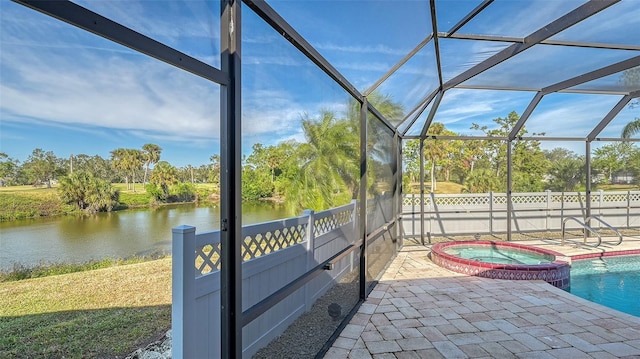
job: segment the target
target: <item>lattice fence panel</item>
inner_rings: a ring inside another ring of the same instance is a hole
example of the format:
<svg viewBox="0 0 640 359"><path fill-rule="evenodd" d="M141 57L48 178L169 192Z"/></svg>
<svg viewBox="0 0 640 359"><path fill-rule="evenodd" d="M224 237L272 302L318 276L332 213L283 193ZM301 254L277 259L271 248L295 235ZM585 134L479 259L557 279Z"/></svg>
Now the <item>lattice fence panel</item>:
<svg viewBox="0 0 640 359"><path fill-rule="evenodd" d="M512 195L512 203L517 204L535 204L546 203L547 201L547 196L545 195Z"/></svg>
<svg viewBox="0 0 640 359"><path fill-rule="evenodd" d="M603 202L626 202L628 196L625 194L603 194L602 198Z"/></svg>
<svg viewBox="0 0 640 359"><path fill-rule="evenodd" d="M476 196L454 197L436 197L435 201L437 205L485 205L489 203L489 196L484 195L482 196Z"/></svg>
<svg viewBox="0 0 640 359"><path fill-rule="evenodd" d="M195 263L196 272L197 276L201 276L216 270L220 270L220 243L215 243L213 244L208 244L202 247L196 248Z"/></svg>
<svg viewBox="0 0 640 359"><path fill-rule="evenodd" d="M329 232L346 224L351 222L352 214L353 210L349 209L348 210L342 211L329 216L320 218L316 218L314 222L314 236L318 237L323 234Z"/></svg>
<svg viewBox="0 0 640 359"><path fill-rule="evenodd" d="M300 225L291 226L276 230L257 234L245 237L242 243L242 257L244 261L250 260L291 246L304 241L305 239L307 228L307 224L298 224Z"/></svg>
<svg viewBox="0 0 640 359"><path fill-rule="evenodd" d="M402 201L402 205L405 206L419 206L421 201L420 200L420 196L403 196Z"/></svg>
<svg viewBox="0 0 640 359"><path fill-rule="evenodd" d="M640 201L640 193L633 193L631 194L630 195L630 201L632 202L636 201Z"/></svg>
<svg viewBox="0 0 640 359"><path fill-rule="evenodd" d="M507 199L506 195L500 195L498 196L493 196L493 203L496 204L507 204Z"/></svg>
<svg viewBox="0 0 640 359"><path fill-rule="evenodd" d="M562 200L566 203L585 203L586 199L586 196L581 194L571 194L569 195L564 195L564 197L561 197L561 202Z"/></svg>

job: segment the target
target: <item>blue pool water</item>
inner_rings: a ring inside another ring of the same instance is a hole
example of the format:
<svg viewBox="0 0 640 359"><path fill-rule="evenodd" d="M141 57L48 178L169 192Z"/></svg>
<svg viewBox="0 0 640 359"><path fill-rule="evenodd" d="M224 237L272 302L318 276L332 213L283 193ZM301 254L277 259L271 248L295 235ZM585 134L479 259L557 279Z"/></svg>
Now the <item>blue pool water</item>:
<svg viewBox="0 0 640 359"><path fill-rule="evenodd" d="M569 292L580 297L635 316L640 316L640 254L631 256L621 256L573 261L571 268L571 275Z"/></svg>
<svg viewBox="0 0 640 359"><path fill-rule="evenodd" d="M460 258L470 259L483 262L506 264L524 264L528 265L546 263L552 262L555 257L551 255L539 254L510 248L487 246L452 246L444 249L445 253L451 254Z"/></svg>

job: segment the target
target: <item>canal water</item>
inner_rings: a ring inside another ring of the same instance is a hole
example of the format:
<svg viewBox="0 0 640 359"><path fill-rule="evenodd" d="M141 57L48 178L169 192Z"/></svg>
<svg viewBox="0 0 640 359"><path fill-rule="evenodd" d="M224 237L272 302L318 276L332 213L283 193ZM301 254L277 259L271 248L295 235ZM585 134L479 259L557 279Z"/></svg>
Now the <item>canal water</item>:
<svg viewBox="0 0 640 359"><path fill-rule="evenodd" d="M159 252L171 252L171 228L180 225L189 225L197 227L197 232L215 230L219 229L220 207L198 207L190 203L171 206L129 210L84 216L60 216L48 218L39 218L7 222L0 222L0 270L9 270L16 264L29 267L42 263L77 263L108 258L124 258L136 255L147 255ZM288 217L283 207L267 203L245 203L243 207L243 225L263 222Z"/></svg>

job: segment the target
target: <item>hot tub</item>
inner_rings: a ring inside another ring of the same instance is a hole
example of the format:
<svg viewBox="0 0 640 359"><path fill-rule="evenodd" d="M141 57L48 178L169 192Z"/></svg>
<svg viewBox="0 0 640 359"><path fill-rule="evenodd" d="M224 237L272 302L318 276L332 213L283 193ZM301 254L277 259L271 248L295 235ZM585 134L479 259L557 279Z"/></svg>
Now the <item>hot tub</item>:
<svg viewBox="0 0 640 359"><path fill-rule="evenodd" d="M440 266L459 273L495 279L524 280L543 280L563 290L569 286L570 274L570 266L568 262L561 260L565 257L558 252L511 242L477 241L459 241L434 244L431 251L431 260Z"/></svg>

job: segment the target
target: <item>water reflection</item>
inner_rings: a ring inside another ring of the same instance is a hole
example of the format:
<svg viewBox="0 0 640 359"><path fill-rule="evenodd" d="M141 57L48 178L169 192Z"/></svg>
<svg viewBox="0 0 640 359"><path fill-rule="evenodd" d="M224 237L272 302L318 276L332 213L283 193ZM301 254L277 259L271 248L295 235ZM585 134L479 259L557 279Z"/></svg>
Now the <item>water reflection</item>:
<svg viewBox="0 0 640 359"><path fill-rule="evenodd" d="M0 222L0 270L11 269L15 263L30 266L43 262L83 262L91 259L122 258L137 255L147 255L157 252L171 252L171 228L183 224L197 226L198 232L219 229L219 207L198 207L192 204L186 204L97 214L85 216L66 216L20 220L11 222ZM257 223L287 217L284 208L267 203L248 203L243 205L243 224Z"/></svg>

